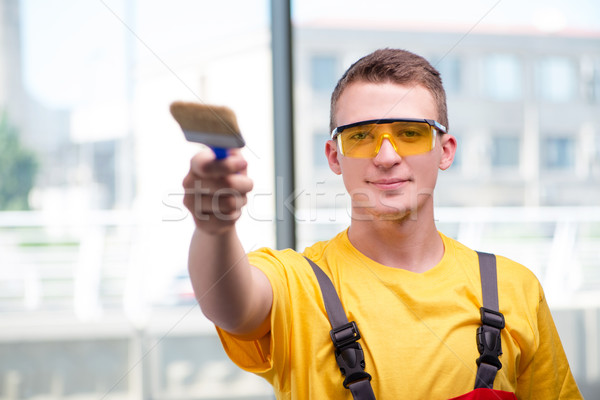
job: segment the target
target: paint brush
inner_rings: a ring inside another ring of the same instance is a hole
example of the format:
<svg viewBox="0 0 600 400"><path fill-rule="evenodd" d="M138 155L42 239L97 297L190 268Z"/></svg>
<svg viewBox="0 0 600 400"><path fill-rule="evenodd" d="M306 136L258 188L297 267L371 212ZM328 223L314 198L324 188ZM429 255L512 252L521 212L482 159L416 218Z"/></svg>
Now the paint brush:
<svg viewBox="0 0 600 400"><path fill-rule="evenodd" d="M173 117L179 124L187 140L191 142L201 143L210 147L214 152L217 159L222 159L227 157L227 149L234 148L240 148L244 146L245 142L241 135L235 114L231 109L225 106L218 106L191 102L175 101L170 106L170 111Z"/></svg>

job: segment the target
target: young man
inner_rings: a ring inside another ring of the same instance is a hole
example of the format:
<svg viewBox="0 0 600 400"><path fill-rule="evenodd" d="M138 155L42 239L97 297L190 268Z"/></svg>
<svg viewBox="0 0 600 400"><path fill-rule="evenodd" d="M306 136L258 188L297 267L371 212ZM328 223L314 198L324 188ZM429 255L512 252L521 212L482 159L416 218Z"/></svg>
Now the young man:
<svg viewBox="0 0 600 400"><path fill-rule="evenodd" d="M195 217L196 227L189 254L189 273L203 313L215 323L226 352L236 364L267 379L272 384L278 399L351 399L353 394L344 387L329 333L331 329L318 281L305 256L318 265L332 281L350 321L356 322L373 393L379 399L446 399L462 395L474 389L479 354L475 331L481 326L482 287L477 253L438 232L434 222L433 191L439 171L451 166L456 148L456 139L447 132L446 98L439 74L424 58L402 50L383 49L358 60L344 75L333 92L331 106L332 138L324 148L332 172L341 175L352 202L351 226L329 241L317 243L300 254L292 250L261 249L246 255L236 234L235 223L253 182L246 175L246 162L236 150L226 159L218 162L210 152L200 152L193 159L184 183L187 193L184 202ZM515 393L519 399L581 399L566 359L540 284L528 269L505 258L497 256L497 285L500 308L507 325L501 331L501 368L495 372L494 389ZM193 193L198 181L211 193ZM221 189L237 196L214 196ZM366 375L359 374L356 382L367 383Z"/></svg>

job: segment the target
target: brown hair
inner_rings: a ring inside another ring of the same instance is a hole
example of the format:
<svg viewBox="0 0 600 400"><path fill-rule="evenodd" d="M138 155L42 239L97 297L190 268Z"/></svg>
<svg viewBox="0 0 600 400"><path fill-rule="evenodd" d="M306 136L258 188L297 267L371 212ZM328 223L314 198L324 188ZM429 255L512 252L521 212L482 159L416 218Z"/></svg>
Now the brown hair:
<svg viewBox="0 0 600 400"><path fill-rule="evenodd" d="M361 81L376 83L385 83L389 82L404 85L411 84L423 86L430 91L435 101L438 114L438 122L447 127L448 123L446 95L439 72L426 60L420 56L405 50L384 48L376 51L360 59L350 66L338 82L332 94L330 110L330 131L336 127L335 112L337 102L346 87L354 82Z"/></svg>

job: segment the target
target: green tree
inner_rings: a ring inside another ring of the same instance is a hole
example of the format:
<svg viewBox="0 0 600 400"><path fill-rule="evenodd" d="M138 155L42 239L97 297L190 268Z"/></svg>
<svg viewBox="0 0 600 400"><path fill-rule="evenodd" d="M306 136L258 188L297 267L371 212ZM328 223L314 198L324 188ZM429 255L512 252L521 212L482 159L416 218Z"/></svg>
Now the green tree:
<svg viewBox="0 0 600 400"><path fill-rule="evenodd" d="M34 184L35 177L38 170L38 161L35 153L23 146L20 140L17 128L10 123L7 113L4 110L0 118L0 210L29 210L28 195Z"/></svg>

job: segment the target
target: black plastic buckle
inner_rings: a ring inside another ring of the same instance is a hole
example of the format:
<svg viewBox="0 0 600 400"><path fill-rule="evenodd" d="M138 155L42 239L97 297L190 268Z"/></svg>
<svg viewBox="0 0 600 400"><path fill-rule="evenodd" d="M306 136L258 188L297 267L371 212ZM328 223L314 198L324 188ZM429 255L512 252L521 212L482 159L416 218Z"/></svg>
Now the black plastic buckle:
<svg viewBox="0 0 600 400"><path fill-rule="evenodd" d="M497 311L492 310L481 306L480 311L482 324L491 326L498 329L503 329L505 326L505 322L503 314Z"/></svg>
<svg viewBox="0 0 600 400"><path fill-rule="evenodd" d="M338 350L350 344L355 342L361 338L361 336L357 326L355 322L351 320L351 322L333 329L330 332L331 339Z"/></svg>
<svg viewBox="0 0 600 400"><path fill-rule="evenodd" d="M336 349L335 354L336 360L342 374L345 378L343 382L344 387L348 389L351 384L366 379L371 380L371 375L364 371L365 368L364 353L361 346L357 341L362 337L355 322L351 322L331 330L330 335Z"/></svg>
<svg viewBox="0 0 600 400"><path fill-rule="evenodd" d="M360 371L347 377L345 379L343 382L343 386L347 389L349 389L349 385L365 379L369 381L372 379L371 375L363 371Z"/></svg>
<svg viewBox="0 0 600 400"><path fill-rule="evenodd" d="M481 313L482 325L477 330L476 340L480 357L476 360L478 367L482 362L494 366L498 369L503 368L499 358L502 354L501 341L501 331L505 326L504 316L501 313L481 307Z"/></svg>
<svg viewBox="0 0 600 400"><path fill-rule="evenodd" d="M366 379L371 380L371 375L364 371L365 368L364 353L359 343L354 342L346 346L344 349L335 351L336 360L342 374L345 378L343 382L344 387L348 389L348 386L358 381Z"/></svg>

